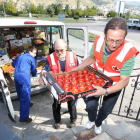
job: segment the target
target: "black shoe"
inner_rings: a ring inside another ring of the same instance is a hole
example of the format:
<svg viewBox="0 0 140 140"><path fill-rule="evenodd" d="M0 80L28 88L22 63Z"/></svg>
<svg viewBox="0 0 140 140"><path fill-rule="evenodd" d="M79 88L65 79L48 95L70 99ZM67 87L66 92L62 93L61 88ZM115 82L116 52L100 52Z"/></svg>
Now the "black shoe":
<svg viewBox="0 0 140 140"><path fill-rule="evenodd" d="M88 112L86 108L85 110L87 112Z"/></svg>
<svg viewBox="0 0 140 140"><path fill-rule="evenodd" d="M69 113L69 110L67 110L62 113L63 114Z"/></svg>
<svg viewBox="0 0 140 140"><path fill-rule="evenodd" d="M33 105L33 103L30 103L30 109Z"/></svg>
<svg viewBox="0 0 140 140"><path fill-rule="evenodd" d="M60 127L60 123L55 123L54 125L55 129L59 129Z"/></svg>
<svg viewBox="0 0 140 140"><path fill-rule="evenodd" d="M28 123L32 122L32 118L29 118L25 120L19 120L20 122L24 122Z"/></svg>
<svg viewBox="0 0 140 140"><path fill-rule="evenodd" d="M76 126L76 122L71 122L69 125L70 129L71 128Z"/></svg>

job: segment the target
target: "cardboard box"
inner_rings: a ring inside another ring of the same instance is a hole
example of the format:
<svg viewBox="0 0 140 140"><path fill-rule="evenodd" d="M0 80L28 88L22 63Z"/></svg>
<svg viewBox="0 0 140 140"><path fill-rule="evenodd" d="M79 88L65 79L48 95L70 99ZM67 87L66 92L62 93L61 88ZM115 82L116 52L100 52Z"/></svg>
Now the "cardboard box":
<svg viewBox="0 0 140 140"><path fill-rule="evenodd" d="M4 42L5 41L9 40L16 39L16 35L14 34L10 34L3 37Z"/></svg>
<svg viewBox="0 0 140 140"><path fill-rule="evenodd" d="M5 47L5 43L2 41L0 41L0 49L6 48Z"/></svg>
<svg viewBox="0 0 140 140"><path fill-rule="evenodd" d="M8 63L3 66L2 67L2 68L5 74L6 73L10 71L16 69L10 64L12 63Z"/></svg>
<svg viewBox="0 0 140 140"><path fill-rule="evenodd" d="M46 55L46 57L49 53L49 46L47 42L42 38L35 38L32 40L32 44L37 48L37 55L40 56Z"/></svg>
<svg viewBox="0 0 140 140"><path fill-rule="evenodd" d="M23 47L25 51L29 46L33 45L31 44L24 44Z"/></svg>
<svg viewBox="0 0 140 140"><path fill-rule="evenodd" d="M63 73L54 74L50 72L51 73L46 73L43 77L43 79L45 83L49 89L49 91L50 89L52 93L56 100L58 100L58 102L62 103L67 102L73 100L75 100L82 97L85 97L90 94L94 93L96 89L89 90L83 91L85 92L80 92L76 94L73 94L71 91L67 92L63 89L60 85L53 77L53 76L62 75L66 74L67 73L71 74L71 72L67 72ZM113 82L113 80L105 75L99 72L95 69L90 66L86 67L82 70L86 69L90 72L91 71L95 73L96 75L96 77L100 77L104 79L105 80L105 84L104 84L103 88L111 86Z"/></svg>
<svg viewBox="0 0 140 140"><path fill-rule="evenodd" d="M6 55L7 53L7 52L6 48L2 48L4 49L0 49L0 56Z"/></svg>
<svg viewBox="0 0 140 140"><path fill-rule="evenodd" d="M21 38L26 37L32 37L33 35L32 31L26 30L22 30L24 31L20 31L20 33L19 33Z"/></svg>
<svg viewBox="0 0 140 140"><path fill-rule="evenodd" d="M33 36L35 38L43 38L45 40L46 39L45 34L45 32L38 31L34 31Z"/></svg>

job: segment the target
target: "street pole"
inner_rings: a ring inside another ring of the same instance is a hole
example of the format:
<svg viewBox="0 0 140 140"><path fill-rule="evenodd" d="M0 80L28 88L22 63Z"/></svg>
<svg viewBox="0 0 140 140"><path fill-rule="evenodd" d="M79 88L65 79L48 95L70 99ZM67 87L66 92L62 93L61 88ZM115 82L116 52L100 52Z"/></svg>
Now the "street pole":
<svg viewBox="0 0 140 140"><path fill-rule="evenodd" d="M121 5L121 1L119 1L119 18L120 16L120 11Z"/></svg>
<svg viewBox="0 0 140 140"><path fill-rule="evenodd" d="M3 2L3 6L5 18L6 18L5 7L4 8L4 4Z"/></svg>
<svg viewBox="0 0 140 140"><path fill-rule="evenodd" d="M31 9L31 5L30 0L28 0L29 4L29 17L32 18Z"/></svg>

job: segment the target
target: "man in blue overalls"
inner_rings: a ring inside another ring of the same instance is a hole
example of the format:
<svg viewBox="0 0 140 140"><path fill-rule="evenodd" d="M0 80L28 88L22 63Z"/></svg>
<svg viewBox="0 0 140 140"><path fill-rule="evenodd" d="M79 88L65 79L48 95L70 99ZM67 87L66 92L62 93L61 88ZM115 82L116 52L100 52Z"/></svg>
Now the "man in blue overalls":
<svg viewBox="0 0 140 140"><path fill-rule="evenodd" d="M22 122L26 122L28 123L32 121L31 117L30 119L29 117L30 101L31 87L31 83L30 74L31 72L32 76L35 76L37 72L36 67L36 63L34 58L36 55L36 51L37 51L35 47L34 46L30 46L29 48L28 46L27 52L26 54L19 56L16 60L12 62L12 66L15 67L15 72L14 77L15 85L19 100L20 100L20 117L19 121Z"/></svg>

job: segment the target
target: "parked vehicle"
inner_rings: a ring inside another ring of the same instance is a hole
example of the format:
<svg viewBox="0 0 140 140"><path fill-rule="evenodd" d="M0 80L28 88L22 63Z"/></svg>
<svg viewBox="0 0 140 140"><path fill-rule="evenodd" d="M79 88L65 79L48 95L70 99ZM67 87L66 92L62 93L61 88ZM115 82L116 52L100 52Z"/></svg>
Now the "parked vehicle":
<svg viewBox="0 0 140 140"><path fill-rule="evenodd" d="M138 30L140 30L140 19L139 17L139 21L137 25Z"/></svg>
<svg viewBox="0 0 140 140"><path fill-rule="evenodd" d="M138 23L139 23L139 19L129 19L127 23L127 25L129 29L132 28L136 28Z"/></svg>
<svg viewBox="0 0 140 140"><path fill-rule="evenodd" d="M47 29L48 33L50 33L52 29L52 33L55 34L55 33L58 34L58 28L52 27L53 28L48 27Z"/></svg>
<svg viewBox="0 0 140 140"><path fill-rule="evenodd" d="M71 51L76 52L78 57L82 59L86 58L89 52L88 43L88 34L87 27L85 27L65 26L64 23L60 22L48 21L35 20L23 19L11 19L13 18L7 19L5 18L0 20L0 50L2 50L0 56L5 56L12 51L17 49L22 48L22 51L25 51L28 46L33 44L33 40L37 43L42 42L41 45L45 44L43 47L46 45L49 47L47 54L41 50L39 48L38 53L38 57L40 58L36 60L38 64L39 60L43 58L46 59L46 56L54 51L54 43L57 39L61 39L60 38L65 40L68 46L68 50L73 50ZM11 77L11 75L6 72L4 72L2 68L3 64L4 63L0 63L0 93L3 96L5 104L6 105L9 117L14 121L15 121L14 111L11 100L17 98L17 95L14 83L14 81ZM37 94L47 90L49 88L45 87L43 89L35 79L39 79L39 74L35 77L31 77L31 94ZM80 39L78 37L72 36L74 32L80 32L80 35L81 33L83 37L84 38ZM20 44L16 45L18 41ZM12 60L10 57L10 62L12 62ZM4 51L7 54L3 54ZM36 81L32 83L32 80ZM55 34L53 33L55 30ZM37 40L41 38L41 40Z"/></svg>
<svg viewBox="0 0 140 140"><path fill-rule="evenodd" d="M140 21L137 25L138 30L140 30Z"/></svg>
<svg viewBox="0 0 140 140"><path fill-rule="evenodd" d="M95 18L93 17L89 17L91 18L87 18L87 20L90 20L95 21Z"/></svg>

